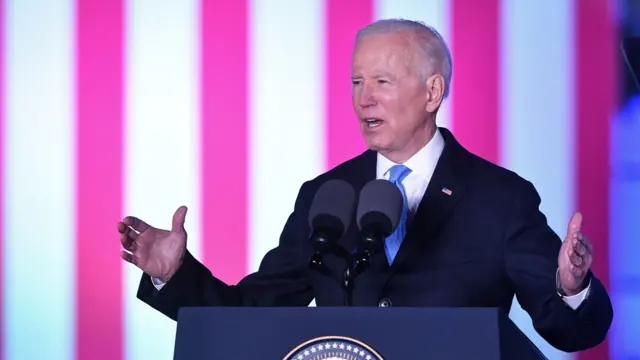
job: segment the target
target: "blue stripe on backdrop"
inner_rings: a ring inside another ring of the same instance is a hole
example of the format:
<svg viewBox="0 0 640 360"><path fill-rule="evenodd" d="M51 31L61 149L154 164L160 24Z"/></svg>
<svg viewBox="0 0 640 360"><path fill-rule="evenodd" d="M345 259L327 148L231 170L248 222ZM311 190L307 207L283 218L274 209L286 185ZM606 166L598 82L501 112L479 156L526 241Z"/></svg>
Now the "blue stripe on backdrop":
<svg viewBox="0 0 640 360"><path fill-rule="evenodd" d="M615 315L610 337L611 341L610 351L613 359L635 359L640 358L640 297L640 266L637 258L640 253L640 230L638 223L640 212L640 148L638 140L640 139L640 95L628 103L612 123L611 140L611 156L612 176L611 180L610 249L611 294L614 305Z"/></svg>
<svg viewBox="0 0 640 360"><path fill-rule="evenodd" d="M573 130L574 126L573 111L573 70L574 66L573 43L573 10L570 2L553 0L534 1L504 1L502 9L502 28L509 30L502 31L502 120L501 143L503 165L515 171L535 185L542 199L541 209L546 214L551 227L563 238L566 233L566 225L574 208L573 162L574 158ZM511 317L541 349L551 359L570 359L571 356L552 347L535 332L529 317L516 301L512 309Z"/></svg>

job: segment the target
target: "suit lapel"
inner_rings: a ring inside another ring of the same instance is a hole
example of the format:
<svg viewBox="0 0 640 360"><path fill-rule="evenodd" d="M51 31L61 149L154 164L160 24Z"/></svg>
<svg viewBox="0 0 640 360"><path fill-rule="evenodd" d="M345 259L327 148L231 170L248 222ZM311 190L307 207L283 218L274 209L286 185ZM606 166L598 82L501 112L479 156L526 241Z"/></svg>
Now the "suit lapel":
<svg viewBox="0 0 640 360"><path fill-rule="evenodd" d="M438 162L431 180L419 205L412 222L409 226L404 240L391 266L391 270L394 270L404 262L419 243L426 241L431 241L437 237L440 230L457 204L464 195L466 190L465 181L467 177L465 173L466 151L459 144L448 130L441 128L440 130L445 140L445 146Z"/></svg>
<svg viewBox="0 0 640 360"><path fill-rule="evenodd" d="M363 187L370 181L375 180L376 176L377 153L368 149L367 151L357 158L358 162L354 166L350 168L347 180L353 185L357 195Z"/></svg>

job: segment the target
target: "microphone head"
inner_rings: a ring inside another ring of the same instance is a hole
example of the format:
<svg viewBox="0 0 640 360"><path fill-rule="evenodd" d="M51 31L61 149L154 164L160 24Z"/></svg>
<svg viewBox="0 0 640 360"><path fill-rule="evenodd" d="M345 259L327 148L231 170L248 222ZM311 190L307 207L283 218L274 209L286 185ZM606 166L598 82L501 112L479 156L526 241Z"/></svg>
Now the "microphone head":
<svg viewBox="0 0 640 360"><path fill-rule="evenodd" d="M347 229L354 212L356 195L352 186L344 180L332 179L322 184L316 193L312 204L309 211L309 223L312 230L325 232L329 236L336 240L343 236Z"/></svg>
<svg viewBox="0 0 640 360"><path fill-rule="evenodd" d="M403 204L403 199L402 194L396 185L386 180L378 179L368 183L361 189L357 211L357 223L361 231L372 231L387 236L391 234L398 225L401 215Z"/></svg>

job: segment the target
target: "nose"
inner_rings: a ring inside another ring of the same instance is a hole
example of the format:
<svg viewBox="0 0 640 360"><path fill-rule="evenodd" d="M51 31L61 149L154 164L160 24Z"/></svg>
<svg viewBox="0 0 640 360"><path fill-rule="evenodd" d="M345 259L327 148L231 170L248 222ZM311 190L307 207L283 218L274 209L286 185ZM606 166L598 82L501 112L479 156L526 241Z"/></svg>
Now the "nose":
<svg viewBox="0 0 640 360"><path fill-rule="evenodd" d="M360 87L358 102L359 106L363 108L374 106L377 102L374 95L374 90L372 85L368 82L363 82Z"/></svg>

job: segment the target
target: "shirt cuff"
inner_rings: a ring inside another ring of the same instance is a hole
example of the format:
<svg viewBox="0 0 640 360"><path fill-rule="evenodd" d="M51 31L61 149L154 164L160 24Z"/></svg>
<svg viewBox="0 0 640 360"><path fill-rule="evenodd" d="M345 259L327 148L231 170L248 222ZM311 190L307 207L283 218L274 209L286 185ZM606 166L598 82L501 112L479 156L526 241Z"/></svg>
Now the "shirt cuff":
<svg viewBox="0 0 640 360"><path fill-rule="evenodd" d="M559 279L559 268L556 273L556 281L558 292L557 290L558 294L566 304L574 310L577 309L588 296L590 291L591 279L586 288L579 293L575 295L569 296L562 295L560 289L561 289Z"/></svg>
<svg viewBox="0 0 640 360"><path fill-rule="evenodd" d="M159 279L152 277L151 276L151 281L154 286L158 291L162 289L162 287L166 284L163 282Z"/></svg>

